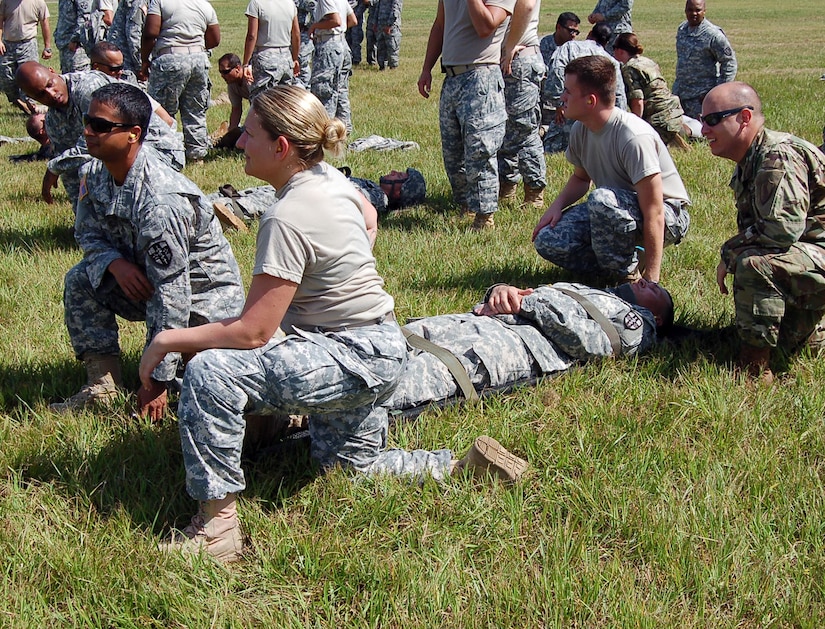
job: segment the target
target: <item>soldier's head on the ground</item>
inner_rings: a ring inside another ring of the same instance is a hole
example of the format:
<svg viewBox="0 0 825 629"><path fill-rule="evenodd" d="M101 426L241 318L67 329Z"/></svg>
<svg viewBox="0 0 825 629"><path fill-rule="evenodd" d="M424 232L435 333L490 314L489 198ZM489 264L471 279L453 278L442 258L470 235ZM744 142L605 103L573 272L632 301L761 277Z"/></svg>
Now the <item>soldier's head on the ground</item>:
<svg viewBox="0 0 825 629"><path fill-rule="evenodd" d="M698 26L705 19L705 0L686 0L685 13L688 24L692 27Z"/></svg>
<svg viewBox="0 0 825 629"><path fill-rule="evenodd" d="M602 47L606 47L611 40L613 33L612 29L605 22L600 22L593 26L587 36L587 39L594 41Z"/></svg>
<svg viewBox="0 0 825 629"><path fill-rule="evenodd" d="M27 61L20 65L15 74L15 79L18 86L27 96L47 106L62 109L68 105L69 92L65 81L62 76L51 69L35 61Z"/></svg>
<svg viewBox="0 0 825 629"><path fill-rule="evenodd" d="M241 60L237 54L233 53L227 53L219 58L218 63L219 72L221 76L227 84L234 83L238 83L244 80L243 71Z"/></svg>
<svg viewBox="0 0 825 629"><path fill-rule="evenodd" d="M92 70L97 70L109 76L120 78L123 72L124 64L123 54L119 47L112 43L107 41L102 41L95 44L89 55Z"/></svg>
<svg viewBox="0 0 825 629"><path fill-rule="evenodd" d="M273 141L277 141L279 137L284 137L296 153L303 167L308 168L323 160L325 150L335 155L342 153L346 137L346 128L339 118L330 118L321 102L310 92L304 88L293 86L276 86L268 89L254 97L248 116L257 116L261 126ZM239 142L245 138L245 133Z"/></svg>
<svg viewBox="0 0 825 629"><path fill-rule="evenodd" d="M591 55L576 58L565 66L565 93L562 100L568 101L564 97L577 89L579 93L575 96L584 96L593 95L602 106L610 106L615 103L616 77L616 72L612 61L607 57L599 55ZM568 89L570 82L569 77L575 77L575 90Z"/></svg>
<svg viewBox="0 0 825 629"><path fill-rule="evenodd" d="M558 16L555 29L555 38L558 43L562 44L572 40L580 33L579 27L581 20L575 13L569 12L563 12Z"/></svg>
<svg viewBox="0 0 825 629"><path fill-rule="evenodd" d="M50 140L49 139L45 129L45 113L37 113L30 115L26 122L26 130L29 136L42 145L48 144Z"/></svg>
<svg viewBox="0 0 825 629"><path fill-rule="evenodd" d="M761 100L752 86L742 82L729 82L716 86L705 97L702 104L702 134L708 141L709 147L713 155L738 162L744 157L756 136L761 130L764 124Z"/></svg>
<svg viewBox="0 0 825 629"><path fill-rule="evenodd" d="M620 285L613 290L618 296L631 304L640 306L650 311L654 316L659 333L663 335L672 328L674 320L674 303L669 291L657 283L642 279Z"/></svg>
<svg viewBox="0 0 825 629"><path fill-rule="evenodd" d="M143 142L148 131L152 113L152 105L146 94L136 86L123 82L108 84L99 88L92 93L92 101L89 108L89 114L84 120L86 133L100 134L107 133L119 129L133 130L138 127L138 132L133 132L139 144ZM101 105L108 107L115 115L117 119L110 119L106 118L104 122L93 122L94 118L91 114ZM118 127L113 127L107 132L102 130L106 121L113 123L118 123Z"/></svg>
<svg viewBox="0 0 825 629"><path fill-rule="evenodd" d="M387 196L389 207L393 209L400 207L407 207L423 203L426 197L426 184L422 173L414 168L407 168L405 173L394 170L378 179L380 186Z"/></svg>

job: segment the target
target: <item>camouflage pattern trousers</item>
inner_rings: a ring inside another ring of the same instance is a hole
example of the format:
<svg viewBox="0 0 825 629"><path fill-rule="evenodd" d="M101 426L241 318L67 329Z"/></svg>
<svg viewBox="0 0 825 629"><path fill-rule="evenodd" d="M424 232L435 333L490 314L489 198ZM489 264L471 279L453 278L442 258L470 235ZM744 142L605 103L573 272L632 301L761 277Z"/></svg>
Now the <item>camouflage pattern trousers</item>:
<svg viewBox="0 0 825 629"><path fill-rule="evenodd" d="M623 276L633 271L639 263L635 245L642 243L643 218L635 191L609 188L595 188L585 202L572 206L564 212L555 227L547 226L538 233L534 242L535 249L542 257L562 268L577 272L597 273L606 272ZM678 200L665 200L664 206L665 222L664 245L677 244L685 235L689 226L690 218L686 208Z"/></svg>
<svg viewBox="0 0 825 629"><path fill-rule="evenodd" d="M376 35L376 58L379 69L383 70L387 67L392 68L397 68L399 64L399 57L401 37L401 28L397 25L392 25L388 34L383 27L379 28Z"/></svg>
<svg viewBox="0 0 825 629"><path fill-rule="evenodd" d="M90 61L88 56L82 46L78 45L77 50L71 51L68 47L59 48L60 66L60 73L65 74L71 72L76 72L85 71L90 69Z"/></svg>
<svg viewBox="0 0 825 629"><path fill-rule="evenodd" d="M15 81L15 72L20 65L27 61L38 60L38 44L36 36L35 38L28 40L16 42L8 42L4 41L6 51L4 55L0 56L0 88L6 95L9 101L13 103L17 98L28 98L23 96Z"/></svg>
<svg viewBox="0 0 825 629"><path fill-rule="evenodd" d="M294 80L295 85L301 86L306 89L310 89L313 57L314 55L314 43L306 31L301 31L300 36L299 58L300 70L299 74Z"/></svg>
<svg viewBox="0 0 825 629"><path fill-rule="evenodd" d="M289 335L277 335L262 347L254 350L208 350L198 354L187 364L179 406L179 426L189 495L198 500L220 499L228 493L243 491L246 482L241 467L241 452L245 428L244 412L262 415L297 413L308 414L312 457L324 470L339 465L362 473L422 476L429 474L438 480L448 475L452 454L449 450L411 452L386 448L388 427L387 409L380 405L391 393L404 368L407 352L405 340L396 322L386 321L380 324L324 333L300 331Z"/></svg>
<svg viewBox="0 0 825 629"><path fill-rule="evenodd" d="M527 186L534 189L543 189L546 185L546 165L544 160L542 140L539 134L540 114L540 87L546 73L545 65L540 54L520 54L511 62L511 74L504 77L504 92L507 115L506 129L502 146L498 154L499 180L517 184L522 177Z"/></svg>
<svg viewBox="0 0 825 629"><path fill-rule="evenodd" d="M767 252L763 249L747 248L740 253L735 262L733 291L736 314L736 327L741 340L748 345L759 347L780 347L789 352L798 348L814 330L825 314L825 249L814 244L797 242L784 251Z"/></svg>
<svg viewBox="0 0 825 629"><path fill-rule="evenodd" d="M361 63L362 57L362 43L364 39L364 28L365 14L369 7L363 0L358 0L353 10L357 20L356 25L346 30L346 42L350 49L353 66Z"/></svg>
<svg viewBox="0 0 825 629"><path fill-rule="evenodd" d="M256 50L251 57L251 61L253 76L253 82L249 89L250 99L266 89L279 85L289 85L293 83L293 62L289 47L279 47Z"/></svg>
<svg viewBox="0 0 825 629"><path fill-rule="evenodd" d="M351 74L352 64L349 49L344 40L343 35L337 35L323 41L316 41L312 67L310 86L311 92L321 101L330 117L337 117L345 123L348 133L352 132L351 112L349 94L349 78Z"/></svg>
<svg viewBox="0 0 825 629"><path fill-rule="evenodd" d="M439 118L444 166L450 182L455 202L477 214L493 214L498 208L499 179L498 175L497 154L503 141L507 116L505 108L502 74L497 64L479 66L456 76L447 76L444 80L440 97Z"/></svg>
<svg viewBox="0 0 825 629"><path fill-rule="evenodd" d="M149 94L162 105L173 118L180 111L186 157L189 161L205 158L210 145L207 131L206 114L211 86L208 75L210 65L208 56L204 51L186 54L168 53L154 58L151 64L148 86Z"/></svg>

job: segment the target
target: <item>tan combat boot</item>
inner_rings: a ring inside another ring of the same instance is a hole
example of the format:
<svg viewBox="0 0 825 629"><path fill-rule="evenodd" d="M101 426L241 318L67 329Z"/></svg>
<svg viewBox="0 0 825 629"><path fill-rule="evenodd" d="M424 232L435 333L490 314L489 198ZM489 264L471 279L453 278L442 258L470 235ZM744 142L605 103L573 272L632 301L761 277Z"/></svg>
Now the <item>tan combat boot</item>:
<svg viewBox="0 0 825 629"><path fill-rule="evenodd" d="M468 469L476 478L483 478L487 476L492 476L506 482L514 482L520 479L528 467L528 462L512 454L494 439L488 436L480 436L475 441L473 446L462 459L456 462L452 470L453 474Z"/></svg>
<svg viewBox="0 0 825 629"><path fill-rule="evenodd" d="M527 207L531 206L537 209L543 209L544 205L543 194L544 188L532 188L525 185L524 188L524 198L523 205Z"/></svg>
<svg viewBox="0 0 825 629"><path fill-rule="evenodd" d="M121 384L121 366L119 356L115 355L87 354L83 359L87 372L87 384L83 385L79 392L62 402L50 404L50 409L54 411L64 413L85 408L97 404L107 406L117 398L117 386Z"/></svg>
<svg viewBox="0 0 825 629"><path fill-rule="evenodd" d="M157 546L161 552L178 552L186 554L196 554L205 553L223 563L228 563L240 559L243 546L243 537L237 514L237 505L236 494L228 494L224 499L204 501L200 503L199 511L191 520L189 525L182 530L172 530L168 538Z"/></svg>
<svg viewBox="0 0 825 629"><path fill-rule="evenodd" d="M762 383L770 386L774 380L774 375L770 368L770 359L771 347L757 347L742 343L740 350L739 362L739 366L748 373L748 375Z"/></svg>
<svg viewBox="0 0 825 629"><path fill-rule="evenodd" d="M473 231L482 231L494 228L495 224L494 221L493 214L485 214L477 213L470 228Z"/></svg>
<svg viewBox="0 0 825 629"><path fill-rule="evenodd" d="M499 196L499 200L513 200L516 196L516 192L517 184L512 182L504 181L500 181Z"/></svg>

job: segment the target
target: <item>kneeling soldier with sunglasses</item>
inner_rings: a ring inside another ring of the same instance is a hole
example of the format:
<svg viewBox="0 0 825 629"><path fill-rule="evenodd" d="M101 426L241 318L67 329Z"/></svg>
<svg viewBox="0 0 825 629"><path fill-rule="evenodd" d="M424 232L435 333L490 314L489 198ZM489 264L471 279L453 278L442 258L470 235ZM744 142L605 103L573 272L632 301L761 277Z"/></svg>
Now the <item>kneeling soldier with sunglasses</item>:
<svg viewBox="0 0 825 629"><path fill-rule="evenodd" d="M702 104L702 134L707 138L712 154L738 163L730 184L734 191L739 232L722 245L720 262L717 268L717 282L722 293L727 295L726 276L732 273L737 332L741 342L740 365L769 384L774 379L769 365L772 347L789 353L807 346L817 353L825 344L825 328L822 321L825 309L825 156L813 145L795 136L765 129L760 97L751 86L739 81L718 86L709 92Z"/></svg>

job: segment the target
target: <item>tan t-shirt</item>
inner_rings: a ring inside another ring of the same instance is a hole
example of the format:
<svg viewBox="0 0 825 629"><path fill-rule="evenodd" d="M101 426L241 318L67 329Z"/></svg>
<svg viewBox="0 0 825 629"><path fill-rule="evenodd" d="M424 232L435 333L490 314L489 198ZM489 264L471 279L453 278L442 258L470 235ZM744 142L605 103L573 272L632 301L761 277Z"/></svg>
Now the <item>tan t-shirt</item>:
<svg viewBox="0 0 825 629"><path fill-rule="evenodd" d="M568 161L574 165L582 167L588 174L596 187L635 190L635 184L642 179L653 174L661 173L664 199L678 199L689 203L689 198L681 178L667 149L656 131L645 121L631 113L614 108L606 125L598 132L589 131L580 121L573 124L566 156Z"/></svg>
<svg viewBox="0 0 825 629"><path fill-rule="evenodd" d="M446 66L475 64L484 63L496 64L500 62L502 42L508 25L507 18L488 38L480 38L472 23L467 6L466 0L443 0L445 16L445 24L442 49L442 64ZM485 5L489 7L501 7L511 16L515 5L515 0L486 0Z"/></svg>
<svg viewBox="0 0 825 629"><path fill-rule="evenodd" d="M4 41L13 42L27 41L37 36L37 27L40 22L51 17L44 0L0 0L0 13L3 17L4 21L2 28Z"/></svg>
<svg viewBox="0 0 825 629"><path fill-rule="evenodd" d="M150 0L148 4L147 13L151 15L159 15L161 19L160 33L153 48L155 52L170 46L200 46L205 47L204 35L208 26L218 24L218 19L215 10L207 0Z"/></svg>
<svg viewBox="0 0 825 629"><path fill-rule="evenodd" d="M316 327L335 328L365 323L376 320L394 309L394 299L383 290L383 280L377 273L361 209L361 199L352 185L340 171L322 162L308 170L295 174L285 186L277 191L277 202L261 216L253 275L264 274L294 282L299 285L280 327L289 333L293 326L305 329Z"/></svg>
<svg viewBox="0 0 825 629"><path fill-rule="evenodd" d="M291 43L291 30L294 18L297 14L296 4L292 0L251 0L244 15L258 19L258 27L256 47L289 47Z"/></svg>

